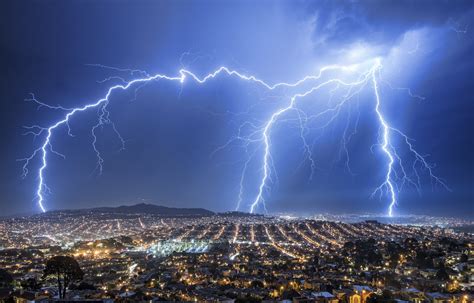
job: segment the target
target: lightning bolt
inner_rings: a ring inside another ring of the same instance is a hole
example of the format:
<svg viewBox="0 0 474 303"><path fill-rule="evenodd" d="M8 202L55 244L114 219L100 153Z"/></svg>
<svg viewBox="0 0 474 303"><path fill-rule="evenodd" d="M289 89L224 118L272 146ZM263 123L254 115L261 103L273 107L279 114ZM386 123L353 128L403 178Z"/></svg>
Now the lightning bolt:
<svg viewBox="0 0 474 303"><path fill-rule="evenodd" d="M299 93L291 97L289 104L273 113L263 129L262 135L265 148L264 154L263 169L263 178L262 178L258 189L258 193L253 203L251 204L250 211L252 214L259 203L263 203L265 206L265 201L263 195L264 189L266 185L267 181L269 177L271 153L270 148L270 131L272 127L276 122L280 116L291 110L295 109L297 99L303 98L309 95L323 87L334 83L345 86L356 86L361 84L366 81L360 81L349 83L347 83L339 79L335 78L326 81L311 88L303 93Z"/></svg>
<svg viewBox="0 0 474 303"><path fill-rule="evenodd" d="M450 192L451 190L443 180L435 175L433 171L433 166L427 162L426 157L422 155L416 150L411 142L412 140L404 133L398 129L391 126L385 118L381 110L381 102L377 78L381 78L379 74L382 68L382 63L378 60L372 74L372 80L375 98L376 102L375 107L375 111L380 124L381 134L379 140L379 144L383 152L388 159L386 172L384 181L380 186L376 188L372 195L385 191L389 198L388 216L393 217L394 208L397 204L397 197L396 192L399 192L406 182L412 184L420 193L421 181L416 166L419 165L428 172L430 179ZM412 171L416 178L416 181L408 175L402 159L394 146L392 138L395 135L401 136L403 142L414 159L412 163ZM411 93L410 89L405 89L411 97L423 100L424 98ZM393 166L398 165L398 174ZM396 181L401 179L401 183Z"/></svg>
<svg viewBox="0 0 474 303"><path fill-rule="evenodd" d="M377 191L381 191L384 186L387 190L389 195L390 202L389 200L388 216L393 216L393 208L397 202L396 198L395 189L391 178L393 169L393 165L395 161L390 149L390 128L385 119L381 111L380 106L380 97L378 89L378 85L375 74L376 68L380 68L380 63L378 63L372 74L372 79L374 91L376 102L375 109L380 125L382 132L382 141L380 142L382 151L384 152L388 159L387 168L385 177L385 181L378 187L374 193Z"/></svg>
<svg viewBox="0 0 474 303"><path fill-rule="evenodd" d="M249 76L223 66L201 78L188 69L181 69L176 77L163 74L151 75L141 70L119 69L102 65L92 65L120 72L127 72L131 76L140 75L140 77L127 82L123 77L110 77L103 81L118 80L122 83L109 87L105 96L91 103L73 108L49 105L40 101L33 95L27 100L35 103L41 107L65 112L63 117L47 127L37 125L27 126L27 134L37 137L43 136L42 144L29 156L18 160L23 162L23 177L27 176L32 161L39 156L40 166L37 172L38 181L36 189L36 198L39 208L45 213L45 195L50 191L45 179L45 173L48 166L48 154L54 154L65 157L53 149L52 141L54 133L63 126L67 127L69 135L72 135L69 123L72 118L83 112L96 109L98 113L98 120L91 130L92 146L97 158L97 170L102 173L104 160L96 144L98 139L97 129L107 126L111 127L121 142L122 149L125 148L125 142L112 121L108 109L113 93L135 88L135 96L138 89L150 82L162 80L176 82L182 85L188 79L201 85L221 75L225 75L256 84L267 90L272 91L283 88L297 91L288 97L286 105L279 107L260 125L248 121L240 126L237 136L232 138L217 150L225 148L235 141L243 142L247 156L241 175L238 199L236 210L240 208L244 198L244 187L245 176L256 151L249 151L249 145L256 144L263 147L261 173L255 197L251 200L249 211L254 214L260 205L266 210L265 195L275 173L272 155L272 130L276 124L296 120L306 157L311 165L311 178L317 165L312 154L313 146L309 144L306 138L308 131L308 124L321 118L328 117L326 122L319 129L323 129L335 121L344 106L362 91L368 85L372 83L375 99L374 109L377 117L381 134L378 143L387 160L385 178L382 184L376 188L373 194L387 195L389 199L388 215L392 217L394 208L397 203L397 193L407 182L419 188L421 183L418 171L419 167L427 169L430 177L447 188L443 180L435 176L430 165L421 154L416 151L409 137L388 123L382 112L378 78L382 66L379 59L371 60L370 66L359 72L367 64L339 65L329 65L321 68L317 74L306 76L295 82L282 82L270 84L253 75ZM298 104L326 86L331 89L331 94L338 90L343 92L342 97L333 105L332 94L328 104L329 108L316 114L308 115ZM411 171L415 178L408 174L403 160L399 155L392 140L392 135L400 136L414 158ZM355 80L350 81L340 78L323 79L328 72L335 72L352 74L358 72ZM348 168L349 154L347 150L346 126L342 145L346 155L346 164ZM293 111L298 118L282 118ZM250 134L242 134L246 128L250 129ZM411 96L411 91L406 89Z"/></svg>

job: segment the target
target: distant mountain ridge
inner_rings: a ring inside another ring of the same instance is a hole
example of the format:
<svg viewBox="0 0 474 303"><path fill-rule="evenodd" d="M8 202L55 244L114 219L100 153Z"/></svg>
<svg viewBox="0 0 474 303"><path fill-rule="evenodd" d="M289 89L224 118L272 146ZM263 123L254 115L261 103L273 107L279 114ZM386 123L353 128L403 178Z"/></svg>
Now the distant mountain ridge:
<svg viewBox="0 0 474 303"><path fill-rule="evenodd" d="M177 208L169 207L153 204L140 203L133 205L126 205L115 207L101 207L85 209L71 210L57 210L51 211L48 213L61 212L77 213L88 212L106 213L125 214L148 214L170 216L211 216L216 214L209 210L202 208Z"/></svg>

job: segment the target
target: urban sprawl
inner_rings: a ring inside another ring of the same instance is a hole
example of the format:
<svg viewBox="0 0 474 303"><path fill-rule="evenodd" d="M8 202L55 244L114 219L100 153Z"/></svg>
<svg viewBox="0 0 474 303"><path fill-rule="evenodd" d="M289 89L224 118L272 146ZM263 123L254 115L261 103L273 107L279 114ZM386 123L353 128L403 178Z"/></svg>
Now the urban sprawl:
<svg viewBox="0 0 474 303"><path fill-rule="evenodd" d="M0 302L48 302L52 300L110 302L204 301L217 302L346 302L351 303L374 302L474 302L474 243L472 234L460 232L447 228L381 223L369 220L356 223L309 219L274 217L233 213L205 216L169 217L150 214L133 214L55 212L35 216L0 219ZM59 277L53 273L58 255L78 266L65 285L64 294L59 291L58 280L66 278L67 273Z"/></svg>

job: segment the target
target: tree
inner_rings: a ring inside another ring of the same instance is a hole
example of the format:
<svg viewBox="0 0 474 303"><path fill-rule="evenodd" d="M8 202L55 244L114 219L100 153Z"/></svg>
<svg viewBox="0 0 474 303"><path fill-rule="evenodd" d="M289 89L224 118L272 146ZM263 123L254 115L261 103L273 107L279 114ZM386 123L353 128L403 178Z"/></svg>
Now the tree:
<svg viewBox="0 0 474 303"><path fill-rule="evenodd" d="M426 251L422 250L417 250L414 262L417 267L422 268L430 268L433 266L432 257Z"/></svg>
<svg viewBox="0 0 474 303"><path fill-rule="evenodd" d="M3 289L4 293L1 296L0 301L3 302L8 303L12 303L14 302L13 298L11 294L13 289L12 284L14 280L11 274L5 270L4 269L0 269L0 289Z"/></svg>
<svg viewBox="0 0 474 303"><path fill-rule="evenodd" d="M265 287L263 282L259 280L253 280L251 283L251 287L254 288L263 288Z"/></svg>
<svg viewBox="0 0 474 303"><path fill-rule="evenodd" d="M439 268L436 274L436 278L439 280L443 281L447 281L449 280L449 276L446 270L445 264L444 263L440 263Z"/></svg>
<svg viewBox="0 0 474 303"><path fill-rule="evenodd" d="M66 291L71 282L82 280L84 274L80 267L78 263L74 258L67 256L55 256L48 260L44 271L43 278L52 277L56 278L58 287L59 299L65 299Z"/></svg>
<svg viewBox="0 0 474 303"><path fill-rule="evenodd" d="M315 254L312 259L311 262L314 267L315 265L315 268L318 268L319 264L319 255L317 254Z"/></svg>
<svg viewBox="0 0 474 303"><path fill-rule="evenodd" d="M368 303L375 303L379 302L388 303L396 302L393 298L392 294L389 290L385 290L381 293L383 294L378 294L374 293L369 296L366 301Z"/></svg>
<svg viewBox="0 0 474 303"><path fill-rule="evenodd" d="M23 288L27 290L30 290L35 291L39 290L41 287L40 283L35 279L37 278L28 278L28 279L21 282L22 289Z"/></svg>
<svg viewBox="0 0 474 303"><path fill-rule="evenodd" d="M355 246L354 242L350 241L346 242L344 244L344 249L349 250L351 250L355 248Z"/></svg>
<svg viewBox="0 0 474 303"><path fill-rule="evenodd" d="M12 277L6 270L2 269L0 269L0 288L8 288L11 284L13 282L13 278Z"/></svg>

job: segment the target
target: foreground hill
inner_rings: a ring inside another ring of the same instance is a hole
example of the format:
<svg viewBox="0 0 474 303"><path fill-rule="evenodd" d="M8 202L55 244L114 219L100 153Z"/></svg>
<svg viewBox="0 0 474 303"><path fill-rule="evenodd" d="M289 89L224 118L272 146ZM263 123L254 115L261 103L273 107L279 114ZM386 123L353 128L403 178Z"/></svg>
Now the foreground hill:
<svg viewBox="0 0 474 303"><path fill-rule="evenodd" d="M100 213L123 214L148 214L168 216L211 216L215 214L214 212L201 208L179 208L167 207L159 205L152 204L140 203L141 204L119 206L117 207L100 207L87 209L73 210L62 210L47 212L50 213L58 212L65 213Z"/></svg>

